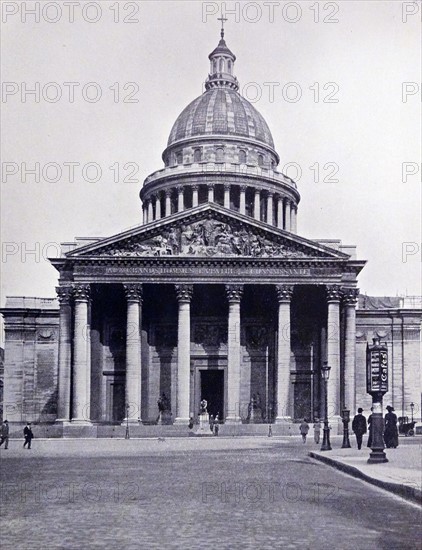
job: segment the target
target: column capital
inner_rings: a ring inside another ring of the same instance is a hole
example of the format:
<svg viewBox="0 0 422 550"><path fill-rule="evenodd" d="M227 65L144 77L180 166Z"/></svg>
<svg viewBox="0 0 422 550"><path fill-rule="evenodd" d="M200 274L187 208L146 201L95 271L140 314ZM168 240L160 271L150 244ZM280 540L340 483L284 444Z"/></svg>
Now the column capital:
<svg viewBox="0 0 422 550"><path fill-rule="evenodd" d="M199 187L199 185L198 184L195 184L191 185L192 192L193 191L198 191Z"/></svg>
<svg viewBox="0 0 422 550"><path fill-rule="evenodd" d="M176 186L178 194L180 194L184 192L184 186L182 185L178 185Z"/></svg>
<svg viewBox="0 0 422 550"><path fill-rule="evenodd" d="M341 287L338 285L326 285L326 293L327 301L330 302L339 302L341 298Z"/></svg>
<svg viewBox="0 0 422 550"><path fill-rule="evenodd" d="M175 285L177 300L180 302L190 302L192 297L193 291L193 285Z"/></svg>
<svg viewBox="0 0 422 550"><path fill-rule="evenodd" d="M248 186L245 184L241 184L239 187L241 192L246 192Z"/></svg>
<svg viewBox="0 0 422 550"><path fill-rule="evenodd" d="M223 184L224 186L224 190L230 190L231 186L231 184L229 183L225 183Z"/></svg>
<svg viewBox="0 0 422 550"><path fill-rule="evenodd" d="M347 306L351 306L355 307L358 301L359 292L359 288L344 288L344 286L341 290L343 303Z"/></svg>
<svg viewBox="0 0 422 550"><path fill-rule="evenodd" d="M166 197L170 197L172 192L172 189L166 189L164 190L165 196Z"/></svg>
<svg viewBox="0 0 422 550"><path fill-rule="evenodd" d="M208 182L207 185L208 189L214 189L215 185L216 184L212 182Z"/></svg>
<svg viewBox="0 0 422 550"><path fill-rule="evenodd" d="M127 301L134 301L138 302L142 300L142 284L138 284L134 283L136 284L124 284L125 295Z"/></svg>
<svg viewBox="0 0 422 550"><path fill-rule="evenodd" d="M88 284L76 284L72 286L72 291L74 299L74 300L79 301L84 301L88 302L88 301L90 297L90 285Z"/></svg>
<svg viewBox="0 0 422 550"><path fill-rule="evenodd" d="M231 285L227 284L226 286L225 284L226 295L229 302L229 303L233 303L240 302L243 294L243 285Z"/></svg>
<svg viewBox="0 0 422 550"><path fill-rule="evenodd" d="M290 302L292 297L294 286L292 285L276 285L276 290L278 302Z"/></svg>
<svg viewBox="0 0 422 550"><path fill-rule="evenodd" d="M70 285L61 285L57 287L56 286L56 291L60 305L63 304L69 304L72 297L73 289L74 288Z"/></svg>

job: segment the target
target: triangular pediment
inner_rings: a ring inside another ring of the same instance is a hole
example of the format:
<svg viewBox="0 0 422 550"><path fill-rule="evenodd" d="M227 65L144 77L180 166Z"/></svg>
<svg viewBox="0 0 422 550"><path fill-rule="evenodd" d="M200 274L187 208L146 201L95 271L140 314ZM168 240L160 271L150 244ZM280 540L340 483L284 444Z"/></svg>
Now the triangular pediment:
<svg viewBox="0 0 422 550"><path fill-rule="evenodd" d="M214 204L205 204L200 206L124 232L75 249L66 254L66 258L111 258L126 257L130 258L155 257L212 257L281 258L305 259L310 258L340 259L349 259L348 255L243 215Z"/></svg>

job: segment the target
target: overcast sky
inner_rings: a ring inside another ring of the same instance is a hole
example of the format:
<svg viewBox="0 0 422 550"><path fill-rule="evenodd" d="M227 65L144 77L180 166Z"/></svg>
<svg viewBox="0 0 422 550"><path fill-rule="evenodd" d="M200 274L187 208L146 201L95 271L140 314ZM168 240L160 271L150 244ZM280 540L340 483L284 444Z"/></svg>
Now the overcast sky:
<svg viewBox="0 0 422 550"><path fill-rule="evenodd" d="M3 96L2 195L2 306L6 295L54 296L58 274L44 257L57 255L56 243L73 240L75 236L108 236L141 222L141 207L138 194L143 181L150 173L162 167L161 155L174 121L185 106L201 93L208 70L208 56L219 40L219 4L213 2L169 1L157 2L74 2L73 23L69 6L54 1L44 14L40 3L40 22L21 10L33 8L35 2L3 2L2 49ZM235 69L244 96L251 100L268 122L283 166L288 165L287 174L294 178L300 166L298 233L307 238L336 238L358 247L358 258L369 260L359 279L360 290L372 295L420 294L421 256L420 96L420 13L413 15L418 4L389 1L225 3L239 12L226 15L226 42L237 57ZM22 182L22 162L29 168L40 162L40 182L28 173L26 182ZM86 163L96 163L103 171L99 182L93 182L95 170ZM21 93L35 88L39 82L40 100ZM59 163L63 176L55 183L56 170L47 163ZM69 181L69 163L74 163L74 182ZM140 168L130 177L134 165Z"/></svg>

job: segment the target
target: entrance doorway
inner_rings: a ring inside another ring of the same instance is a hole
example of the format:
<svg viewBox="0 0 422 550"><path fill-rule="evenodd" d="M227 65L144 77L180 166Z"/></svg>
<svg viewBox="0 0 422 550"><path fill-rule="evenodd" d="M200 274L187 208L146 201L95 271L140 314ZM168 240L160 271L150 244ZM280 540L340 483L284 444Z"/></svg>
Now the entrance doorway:
<svg viewBox="0 0 422 550"><path fill-rule="evenodd" d="M206 399L208 403L208 413L214 417L218 412L220 420L224 418L224 370L216 369L210 370L200 370L200 399Z"/></svg>

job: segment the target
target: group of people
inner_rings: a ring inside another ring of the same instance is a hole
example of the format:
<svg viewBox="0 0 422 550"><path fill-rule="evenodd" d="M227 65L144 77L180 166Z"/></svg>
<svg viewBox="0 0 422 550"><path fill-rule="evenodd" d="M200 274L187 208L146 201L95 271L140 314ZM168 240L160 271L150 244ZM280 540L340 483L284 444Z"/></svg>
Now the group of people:
<svg viewBox="0 0 422 550"><path fill-rule="evenodd" d="M373 434L372 429L373 409L371 406L371 413L367 419L364 417L362 408L358 408L358 414L353 418L352 425L352 430L355 434L358 449L360 450L362 446L363 437L368 431L368 437L367 446L371 448L372 446L372 438ZM388 411L384 418L384 426L383 437L386 448L396 448L398 445L398 438L397 417L392 406L387 406L386 409Z"/></svg>
<svg viewBox="0 0 422 550"><path fill-rule="evenodd" d="M310 427L305 418L303 421L300 425L299 430L302 438L302 442L305 444ZM321 429L321 425L320 421L317 417L313 425L314 431L314 440L316 444L319 444L320 438Z"/></svg>
<svg viewBox="0 0 422 550"><path fill-rule="evenodd" d="M373 408L367 420L363 413L363 409L359 407L357 413L354 417L352 423L352 430L356 437L357 448L361 450L363 439L363 435L368 432L368 437L367 446L372 448L372 414ZM398 438L397 417L392 406L386 406L387 412L384 418L384 430L383 435L386 448L396 448L398 445ZM298 427L302 438L302 442L305 444L310 427L305 418ZM317 417L313 425L314 431L314 440L317 445L320 441L321 427L320 421Z"/></svg>
<svg viewBox="0 0 422 550"><path fill-rule="evenodd" d="M5 419L2 424L0 431L0 448L5 442L5 449L8 449L9 441L9 424L7 419ZM29 421L23 429L24 441L23 448L31 449L31 443L34 436L31 426L31 424Z"/></svg>

